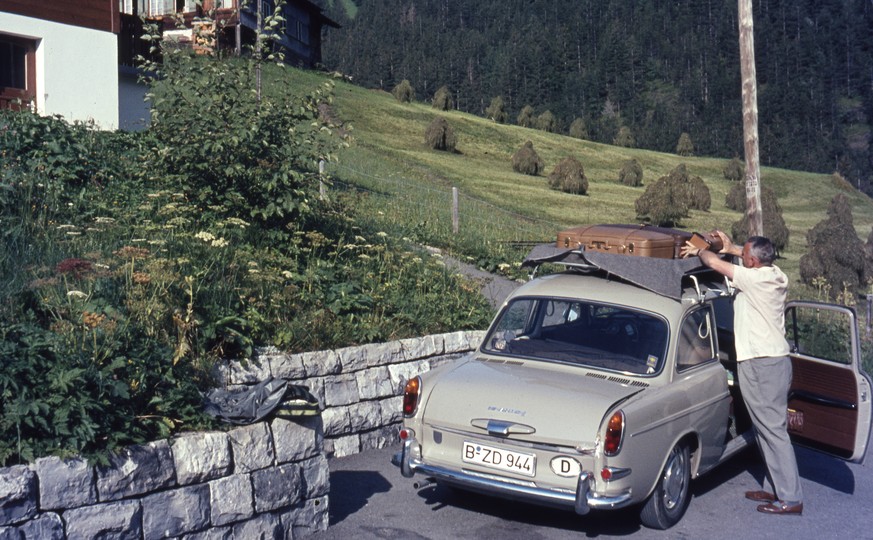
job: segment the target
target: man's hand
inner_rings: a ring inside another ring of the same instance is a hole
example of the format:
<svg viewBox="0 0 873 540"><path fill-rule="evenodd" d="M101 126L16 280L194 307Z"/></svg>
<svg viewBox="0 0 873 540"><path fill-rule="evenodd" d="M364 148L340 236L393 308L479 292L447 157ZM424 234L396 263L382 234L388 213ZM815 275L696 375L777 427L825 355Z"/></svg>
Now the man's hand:
<svg viewBox="0 0 873 540"><path fill-rule="evenodd" d="M719 253L740 256L742 253L742 247L735 245L727 234L720 230L716 230L712 232L717 235L721 239L723 246Z"/></svg>
<svg viewBox="0 0 873 540"><path fill-rule="evenodd" d="M680 254L682 258L687 258L699 255L700 249L694 246L690 241L686 241L685 245L680 248Z"/></svg>

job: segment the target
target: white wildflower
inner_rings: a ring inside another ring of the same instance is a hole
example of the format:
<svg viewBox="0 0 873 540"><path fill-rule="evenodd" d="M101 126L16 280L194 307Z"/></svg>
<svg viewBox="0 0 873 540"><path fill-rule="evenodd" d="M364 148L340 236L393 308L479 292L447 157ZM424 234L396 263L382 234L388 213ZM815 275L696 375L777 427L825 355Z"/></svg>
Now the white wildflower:
<svg viewBox="0 0 873 540"><path fill-rule="evenodd" d="M217 238L211 242L211 246L213 247L220 248L225 247L229 245L229 241L222 237L223 238Z"/></svg>
<svg viewBox="0 0 873 540"><path fill-rule="evenodd" d="M195 238L196 238L208 243L213 241L216 237L211 233L207 231L201 231L195 234Z"/></svg>
<svg viewBox="0 0 873 540"><path fill-rule="evenodd" d="M71 290L67 292L67 296L69 297L82 298L87 298L87 294L81 291L75 290Z"/></svg>

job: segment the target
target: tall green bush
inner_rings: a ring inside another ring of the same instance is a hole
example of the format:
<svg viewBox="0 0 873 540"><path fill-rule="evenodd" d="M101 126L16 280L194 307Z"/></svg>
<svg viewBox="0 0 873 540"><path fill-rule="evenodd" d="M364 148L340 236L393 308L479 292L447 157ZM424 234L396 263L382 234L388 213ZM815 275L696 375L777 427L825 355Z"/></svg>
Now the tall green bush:
<svg viewBox="0 0 873 540"><path fill-rule="evenodd" d="M395 99L402 103L409 103L415 101L415 90L407 79L404 79L394 87L391 92Z"/></svg>
<svg viewBox="0 0 873 540"><path fill-rule="evenodd" d="M508 116L507 112L505 110L505 104L503 99L501 96L497 96L491 99L490 106L486 108L485 113L486 118L488 118L500 124L506 123Z"/></svg>
<svg viewBox="0 0 873 540"><path fill-rule="evenodd" d="M529 105L525 105L521 110L518 115L516 121L517 125L528 128L533 127L535 120L534 115L534 111L533 107Z"/></svg>
<svg viewBox="0 0 873 540"><path fill-rule="evenodd" d="M434 95L432 104L432 108L443 111L447 111L453 109L454 107L453 97L451 92L448 87L444 85L439 88Z"/></svg>

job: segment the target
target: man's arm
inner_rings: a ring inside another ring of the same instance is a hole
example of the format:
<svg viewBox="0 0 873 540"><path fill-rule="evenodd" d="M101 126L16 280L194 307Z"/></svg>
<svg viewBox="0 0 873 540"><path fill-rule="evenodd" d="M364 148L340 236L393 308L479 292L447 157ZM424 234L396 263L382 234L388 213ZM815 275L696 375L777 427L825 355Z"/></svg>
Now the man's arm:
<svg viewBox="0 0 873 540"><path fill-rule="evenodd" d="M724 260L716 254L708 250L701 250L693 246L690 242L686 242L686 246L682 248L681 253L683 257L698 256L703 264L730 279L733 279L734 269L735 265ZM720 237L723 244L723 249L718 253L736 256L742 256L742 247L735 245L727 235L718 229L715 233Z"/></svg>

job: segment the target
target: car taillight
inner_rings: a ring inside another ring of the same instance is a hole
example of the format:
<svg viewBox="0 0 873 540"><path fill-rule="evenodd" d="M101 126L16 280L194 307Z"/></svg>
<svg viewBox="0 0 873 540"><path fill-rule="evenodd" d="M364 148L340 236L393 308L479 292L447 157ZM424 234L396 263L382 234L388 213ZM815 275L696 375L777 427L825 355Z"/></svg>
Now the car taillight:
<svg viewBox="0 0 873 540"><path fill-rule="evenodd" d="M403 415L409 417L413 416L416 411L420 395L421 383L420 377L415 377L408 380L405 386L403 400Z"/></svg>
<svg viewBox="0 0 873 540"><path fill-rule="evenodd" d="M623 436L624 426L624 412L618 411L611 416L607 425L604 443L604 454L607 456L616 456L620 450Z"/></svg>

